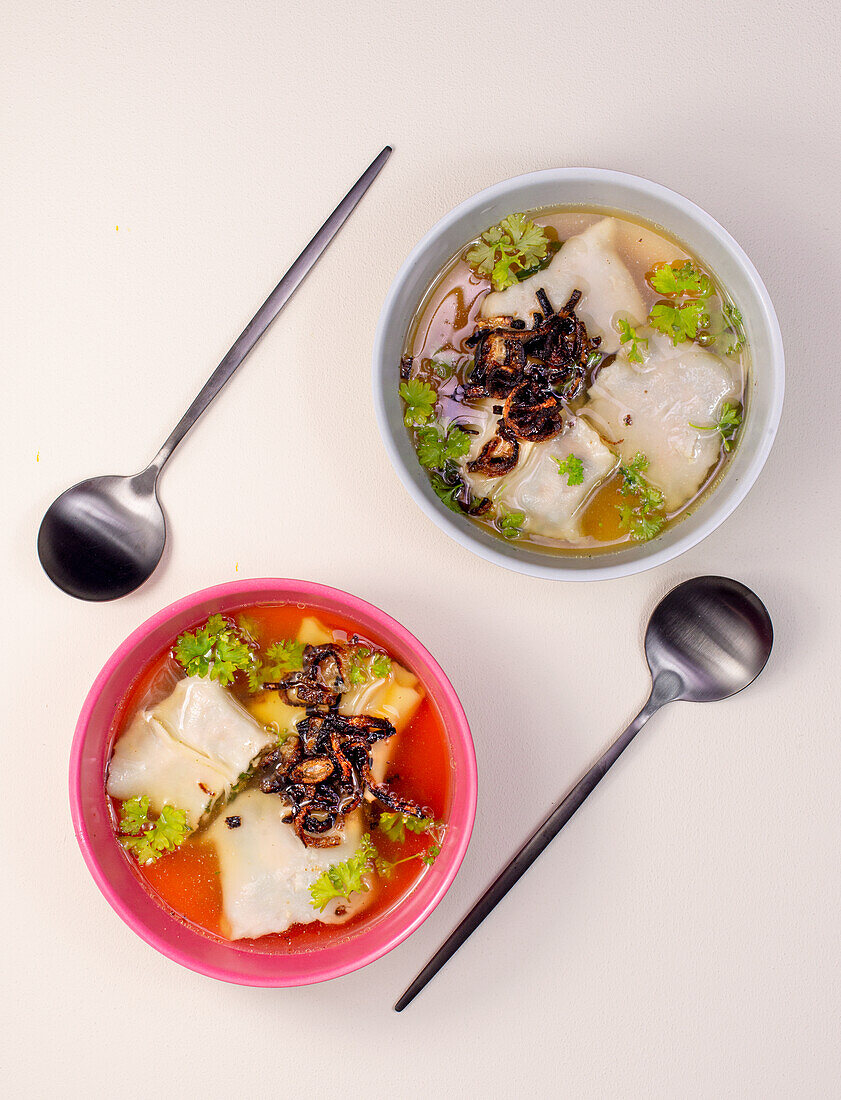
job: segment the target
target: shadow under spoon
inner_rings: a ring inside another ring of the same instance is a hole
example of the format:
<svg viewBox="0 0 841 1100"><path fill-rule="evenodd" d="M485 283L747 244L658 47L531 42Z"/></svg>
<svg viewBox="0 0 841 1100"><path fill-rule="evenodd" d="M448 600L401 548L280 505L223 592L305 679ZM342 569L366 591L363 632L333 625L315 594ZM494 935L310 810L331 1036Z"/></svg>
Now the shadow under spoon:
<svg viewBox="0 0 841 1100"><path fill-rule="evenodd" d="M770 655L773 642L773 630L770 616L760 599L746 586L732 579L715 576L701 576L682 583L664 597L651 615L645 637L645 653L652 676L652 689L644 708L521 848L395 1004L395 1011L402 1011L445 964L525 872L578 809L650 717L665 704L676 700L706 702L726 699L748 686L762 671Z"/></svg>
<svg viewBox="0 0 841 1100"><path fill-rule="evenodd" d="M71 596L90 601L102 601L120 598L140 586L154 572L162 555L166 538L165 518L157 495L157 483L161 470L182 438L228 381L326 249L384 165L393 150L387 145L369 166L291 266L205 384L149 466L137 475L97 477L77 483L58 497L45 514L38 533L37 548L41 564L52 581Z"/></svg>

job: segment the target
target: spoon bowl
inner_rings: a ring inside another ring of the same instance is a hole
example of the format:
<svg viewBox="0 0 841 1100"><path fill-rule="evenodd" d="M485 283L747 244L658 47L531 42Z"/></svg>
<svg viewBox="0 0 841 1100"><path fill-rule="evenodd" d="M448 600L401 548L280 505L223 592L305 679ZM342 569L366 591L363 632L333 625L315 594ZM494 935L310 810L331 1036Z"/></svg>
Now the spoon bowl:
<svg viewBox="0 0 841 1100"><path fill-rule="evenodd" d="M124 596L144 582L155 569L162 555L166 537L165 518L156 493L156 470L150 469L133 476L107 475L79 482L60 495L46 512L38 533L38 554L43 567L52 581L71 596L90 601L106 601Z"/></svg>
<svg viewBox="0 0 841 1100"><path fill-rule="evenodd" d="M773 627L767 610L755 593L736 580L715 576L700 576L680 584L664 597L653 612L645 635L645 652L655 687L659 682L662 690L667 674L679 677L679 692L670 698L699 702L723 700L744 689L759 675L769 658L773 643Z"/></svg>

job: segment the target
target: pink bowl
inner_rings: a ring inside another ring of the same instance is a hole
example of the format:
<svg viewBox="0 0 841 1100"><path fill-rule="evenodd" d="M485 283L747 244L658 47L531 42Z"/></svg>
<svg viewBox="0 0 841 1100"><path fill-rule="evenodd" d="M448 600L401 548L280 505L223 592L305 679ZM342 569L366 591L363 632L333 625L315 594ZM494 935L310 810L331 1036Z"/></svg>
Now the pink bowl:
<svg viewBox="0 0 841 1100"><path fill-rule="evenodd" d="M70 799L74 830L84 858L101 892L123 920L146 942L179 964L208 976L242 985L263 986L291 986L315 983L349 973L381 957L411 934L435 908L451 884L466 852L473 824L477 797L477 773L473 744L466 716L451 684L432 656L406 629L382 611L347 593L314 583L293 580L263 579L238 581L206 589L171 604L134 631L106 663L86 698L75 732L70 761ZM299 954L262 953L209 937L169 913L147 892L131 868L113 834L105 792L105 769L110 753L110 729L115 709L142 668L177 634L212 611L271 602L293 602L344 615L377 638L402 663L419 676L443 719L452 758L451 801L446 842L438 859L404 901L363 928L326 947Z"/></svg>

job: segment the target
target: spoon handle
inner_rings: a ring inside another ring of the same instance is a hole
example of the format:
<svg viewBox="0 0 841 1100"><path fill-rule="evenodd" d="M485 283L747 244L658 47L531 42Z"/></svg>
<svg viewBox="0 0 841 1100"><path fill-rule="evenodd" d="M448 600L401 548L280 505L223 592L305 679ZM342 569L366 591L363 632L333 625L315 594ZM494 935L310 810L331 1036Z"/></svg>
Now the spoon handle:
<svg viewBox="0 0 841 1100"><path fill-rule="evenodd" d="M178 423L148 468L157 475L180 441L231 377L329 245L382 168L393 150L387 145L365 171L304 249L240 335Z"/></svg>
<svg viewBox="0 0 841 1100"><path fill-rule="evenodd" d="M665 703L677 697L679 686L671 683L671 678L678 679L673 672L658 675L648 700L643 708L626 729L613 743L529 838L450 935L395 1004L395 1011L401 1012L445 964L482 922L549 844L582 804L651 716Z"/></svg>

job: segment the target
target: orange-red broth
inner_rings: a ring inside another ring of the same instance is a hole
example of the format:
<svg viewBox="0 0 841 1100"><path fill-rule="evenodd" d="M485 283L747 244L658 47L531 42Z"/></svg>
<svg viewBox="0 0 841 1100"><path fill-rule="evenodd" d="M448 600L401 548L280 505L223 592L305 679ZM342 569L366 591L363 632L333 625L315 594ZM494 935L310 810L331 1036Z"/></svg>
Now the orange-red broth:
<svg viewBox="0 0 841 1100"><path fill-rule="evenodd" d="M166 854L148 866L139 866L129 854L124 855L147 891L174 916L213 938L222 938L222 895L217 855L212 845L202 841L200 834L187 839L178 851ZM402 797L409 798L432 811L437 822L446 822L450 801L451 757L441 717L427 695L409 725L395 736L396 745L387 776L388 786ZM397 867L390 880L380 882L374 900L366 909L342 925L326 925L317 921L307 925L295 924L284 933L234 941L239 948L276 953L299 953L309 951L358 931L398 905L416 886L427 868L418 858ZM302 619L313 615L329 629L387 650L377 637L363 634L353 622L341 616L297 604L268 604L238 608L233 614L247 615L262 646L297 635ZM171 643L140 672L115 715L111 730L115 742L138 711L166 694L182 671L171 655ZM425 850L431 838L407 834L405 844L395 845L378 830L371 836L383 857L392 861ZM112 797L110 802L116 835L122 804ZM249 696L244 683L231 686L236 696L247 705Z"/></svg>

